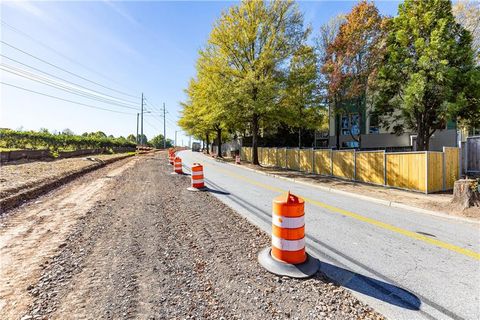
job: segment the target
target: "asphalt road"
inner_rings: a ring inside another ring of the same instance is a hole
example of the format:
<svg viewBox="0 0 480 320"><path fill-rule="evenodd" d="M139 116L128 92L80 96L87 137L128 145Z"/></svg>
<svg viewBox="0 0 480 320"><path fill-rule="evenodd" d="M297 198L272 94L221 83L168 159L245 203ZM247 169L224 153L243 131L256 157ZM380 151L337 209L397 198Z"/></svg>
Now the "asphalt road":
<svg viewBox="0 0 480 320"><path fill-rule="evenodd" d="M308 252L320 259L322 271L341 284L381 313L391 319L480 319L480 228L478 224L404 210L325 191L312 187L265 175L234 165L220 162L199 153L184 151L179 153L185 168L189 168L194 161L204 164L205 184L211 189L216 190L215 196L265 231L271 232L271 202L274 197L289 190L306 200L306 240Z"/></svg>

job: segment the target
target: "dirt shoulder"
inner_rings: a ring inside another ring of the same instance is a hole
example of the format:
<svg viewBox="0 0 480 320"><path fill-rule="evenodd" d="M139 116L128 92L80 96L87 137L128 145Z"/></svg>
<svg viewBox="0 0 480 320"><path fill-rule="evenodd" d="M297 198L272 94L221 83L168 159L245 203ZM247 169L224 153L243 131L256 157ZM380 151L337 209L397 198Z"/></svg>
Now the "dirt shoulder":
<svg viewBox="0 0 480 320"><path fill-rule="evenodd" d="M440 212L445 214L473 219L480 220L480 208L473 207L466 210L460 210L450 202L454 196L450 193L424 194L416 192L359 183L301 172L278 168L258 166L242 161L241 166L267 174L285 178L293 179L297 181L311 184L326 188L374 198L427 210ZM234 160L230 158L216 159L233 164Z"/></svg>
<svg viewBox="0 0 480 320"><path fill-rule="evenodd" d="M24 257L21 263L39 269L30 280L15 284L17 277L12 277L8 286L18 288L16 295L2 293L7 319L19 316L64 319L74 314L78 318L200 319L283 319L287 318L310 319L379 319L384 318L342 288L331 283L319 273L311 279L302 281L276 277L262 269L257 262L258 251L269 245L269 237L207 192L188 192L189 176L173 176L163 154L143 158L134 165L109 180L104 177L96 180L115 181L110 187L104 186L86 198L100 197L80 214L74 203L63 215L51 214L51 219L77 221L66 231L54 231L63 234L51 247L57 249L43 252L43 259L32 260L26 253L29 243L33 243L32 234L44 228L39 220L29 233L23 233L8 224L1 228L1 235L10 235L8 240L1 242L0 254L4 255L5 250L15 252ZM18 262L7 260L6 267L14 274L24 273L16 268ZM61 196L45 198L44 206ZM32 204L30 208L18 208L32 213L37 205ZM24 212L18 212L12 217L21 217ZM28 307L21 301L28 301Z"/></svg>
<svg viewBox="0 0 480 320"><path fill-rule="evenodd" d="M87 157L45 161L39 161L23 163L11 163L2 165L0 169L0 214L21 203L49 191L58 186L82 174L101 167L106 164L122 159L132 154L126 154L94 155Z"/></svg>

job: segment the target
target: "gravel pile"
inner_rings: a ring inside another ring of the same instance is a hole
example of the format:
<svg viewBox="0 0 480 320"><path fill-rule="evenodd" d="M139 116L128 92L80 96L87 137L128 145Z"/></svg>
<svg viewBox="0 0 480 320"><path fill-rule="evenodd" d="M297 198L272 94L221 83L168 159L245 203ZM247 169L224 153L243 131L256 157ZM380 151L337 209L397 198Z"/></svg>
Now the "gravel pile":
<svg viewBox="0 0 480 320"><path fill-rule="evenodd" d="M118 178L118 188L109 196L109 200L97 204L77 225L74 232L60 246L56 255L43 264L43 272L39 281L26 288L35 299L24 319L53 318L70 318L73 313L78 318L134 319L287 319L384 319L380 315L354 297L346 290L330 282L320 273L307 280L296 280L272 275L261 268L257 261L258 252L269 244L269 237L207 192L192 193L186 190L189 185L189 176L170 176L171 167L166 164L164 153L140 162L132 169Z"/></svg>

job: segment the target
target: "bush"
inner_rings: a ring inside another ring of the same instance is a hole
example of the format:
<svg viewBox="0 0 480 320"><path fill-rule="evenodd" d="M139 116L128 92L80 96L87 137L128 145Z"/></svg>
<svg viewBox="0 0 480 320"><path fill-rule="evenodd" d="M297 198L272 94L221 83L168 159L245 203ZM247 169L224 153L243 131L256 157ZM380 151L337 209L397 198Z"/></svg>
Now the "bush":
<svg viewBox="0 0 480 320"><path fill-rule="evenodd" d="M71 150L92 149L107 149L121 147L136 147L135 143L129 141L124 138L92 137L85 136L58 134L53 134L46 132L24 131L18 131L7 129L0 129L0 145L10 149L16 148L19 149L49 149L52 151L56 152L67 149Z"/></svg>

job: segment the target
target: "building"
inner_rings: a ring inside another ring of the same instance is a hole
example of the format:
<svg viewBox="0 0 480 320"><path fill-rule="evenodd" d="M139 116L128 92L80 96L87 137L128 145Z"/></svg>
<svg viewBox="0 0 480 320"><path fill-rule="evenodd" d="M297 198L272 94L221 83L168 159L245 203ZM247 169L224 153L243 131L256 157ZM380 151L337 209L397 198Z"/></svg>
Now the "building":
<svg viewBox="0 0 480 320"><path fill-rule="evenodd" d="M361 149L381 149L401 151L414 151L416 147L416 132L407 132L400 135L393 134L391 130L387 130L379 126L377 121L363 108L359 108L363 110L361 115L351 107L346 107L344 115L335 115L330 112L329 121L328 148L336 148L337 142L337 131L340 133L338 137L340 148L358 148L360 144L352 137L352 133L356 138L360 132L361 145ZM435 132L431 138L430 143L430 151L441 151L444 146L452 147L457 146L457 141L462 138L457 131L456 123L452 121L447 123L444 129Z"/></svg>

